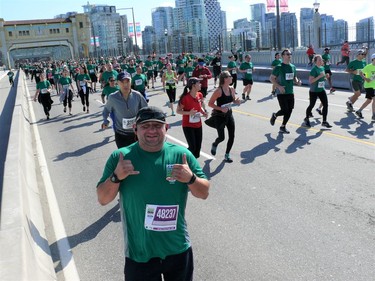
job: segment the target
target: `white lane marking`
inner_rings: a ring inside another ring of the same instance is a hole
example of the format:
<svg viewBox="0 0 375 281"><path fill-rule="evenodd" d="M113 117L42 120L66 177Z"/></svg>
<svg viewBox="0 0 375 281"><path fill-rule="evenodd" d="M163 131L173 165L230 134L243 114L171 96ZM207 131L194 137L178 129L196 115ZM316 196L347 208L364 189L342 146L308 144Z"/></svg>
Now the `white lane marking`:
<svg viewBox="0 0 375 281"><path fill-rule="evenodd" d="M347 106L345 105L332 103L328 102L330 103L327 105L332 106L334 106L338 107L347 108ZM295 100L303 101L309 103L309 100L307 99L303 99L295 98ZM318 106L320 102L320 101L318 98L315 105ZM362 110L364 111L369 111L369 108L365 108L365 109Z"/></svg>
<svg viewBox="0 0 375 281"><path fill-rule="evenodd" d="M188 146L185 142L178 140L180 139L175 138L170 135L167 135L167 139L168 138L177 143L185 147L189 147ZM210 160L216 160L216 158L206 153L201 151L200 154L201 155L206 158Z"/></svg>
<svg viewBox="0 0 375 281"><path fill-rule="evenodd" d="M59 208L54 190L48 168L36 121L35 115L32 104L33 102L27 87L26 80L24 80L25 88L29 103L30 117L35 138L38 159L45 189L52 222L61 263L62 271L66 280L80 280L70 245L66 233Z"/></svg>

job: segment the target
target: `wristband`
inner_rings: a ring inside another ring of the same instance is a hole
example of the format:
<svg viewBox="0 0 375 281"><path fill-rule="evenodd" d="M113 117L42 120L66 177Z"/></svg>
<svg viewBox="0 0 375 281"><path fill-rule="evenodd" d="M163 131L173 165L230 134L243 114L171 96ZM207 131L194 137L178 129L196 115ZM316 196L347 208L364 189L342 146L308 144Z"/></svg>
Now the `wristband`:
<svg viewBox="0 0 375 281"><path fill-rule="evenodd" d="M190 180L188 180L190 181L185 184L190 185L193 184L196 180L196 176L197 175L193 174Z"/></svg>

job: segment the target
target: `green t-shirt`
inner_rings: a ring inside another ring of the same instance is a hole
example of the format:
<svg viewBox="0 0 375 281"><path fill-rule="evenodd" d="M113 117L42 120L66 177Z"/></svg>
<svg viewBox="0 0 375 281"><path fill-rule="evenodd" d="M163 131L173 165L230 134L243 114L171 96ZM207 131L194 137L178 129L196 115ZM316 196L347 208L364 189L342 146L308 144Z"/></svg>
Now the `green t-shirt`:
<svg viewBox="0 0 375 281"><path fill-rule="evenodd" d="M135 74L132 78L132 83L131 81L132 87L135 90L143 93L145 90L146 83L147 79L145 75L143 74Z"/></svg>
<svg viewBox="0 0 375 281"><path fill-rule="evenodd" d="M325 76L315 82L311 84L310 85L310 91L316 93L321 92L325 90ZM319 67L315 65L311 70L309 75L315 78L319 76L323 71L324 74L324 67Z"/></svg>
<svg viewBox="0 0 375 281"><path fill-rule="evenodd" d="M348 64L347 69L352 70L357 70L356 74L351 74L352 76L353 81L356 81L363 82L363 79L359 73L366 65L366 61L364 60L357 60L357 59L352 61Z"/></svg>
<svg viewBox="0 0 375 281"><path fill-rule="evenodd" d="M274 68L271 74L277 77L278 77L280 85L285 87L285 94L294 94L294 88L293 90L294 81L294 77L296 77L296 67L292 64L286 64L282 63Z"/></svg>
<svg viewBox="0 0 375 281"><path fill-rule="evenodd" d="M65 85L69 85L73 82L72 81L70 77L62 77L59 79L59 83L64 86Z"/></svg>
<svg viewBox="0 0 375 281"><path fill-rule="evenodd" d="M326 53L325 52L322 56L322 57L324 64L324 70L330 70L330 65L331 55Z"/></svg>
<svg viewBox="0 0 375 281"><path fill-rule="evenodd" d="M252 79L253 67L253 63L251 62L242 62L240 66L240 70L245 70L247 71L243 73L244 75L244 79L248 80L252 80L253 78Z"/></svg>
<svg viewBox="0 0 375 281"><path fill-rule="evenodd" d="M90 75L91 74L95 74L96 70L96 65L94 64L87 64L87 69Z"/></svg>
<svg viewBox="0 0 375 281"><path fill-rule="evenodd" d="M110 77L115 77L113 78L117 79L118 73L116 70L111 70L113 71L104 71L102 74L101 79L104 83L108 83L108 81Z"/></svg>
<svg viewBox="0 0 375 281"><path fill-rule="evenodd" d="M272 67L274 68L275 67L281 64L283 62L279 59L276 59L272 61L271 66Z"/></svg>
<svg viewBox="0 0 375 281"><path fill-rule="evenodd" d="M133 77L136 73L136 67L135 65L131 66L129 65L127 69L125 70Z"/></svg>
<svg viewBox="0 0 375 281"><path fill-rule="evenodd" d="M148 60L146 60L145 63L145 67L147 68L147 72L150 74L152 74L154 69L154 66L152 61Z"/></svg>
<svg viewBox="0 0 375 281"><path fill-rule="evenodd" d="M188 80L191 76L192 78L192 72L193 74L194 68L191 66L187 66L184 70L185 74L185 76Z"/></svg>
<svg viewBox="0 0 375 281"><path fill-rule="evenodd" d="M37 83L36 88L40 90L40 94L46 94L50 92L46 91L51 87L51 85L49 81L47 80L43 80L45 81L41 81Z"/></svg>
<svg viewBox="0 0 375 281"><path fill-rule="evenodd" d="M103 87L102 96L106 96L108 98L109 95L119 90L119 87L117 86L114 87L106 86L104 88Z"/></svg>
<svg viewBox="0 0 375 281"><path fill-rule="evenodd" d="M139 175L130 175L120 183L119 191L120 195L120 206L122 217L122 223L124 235L125 256L137 262L146 262L155 257L163 259L167 256L181 253L187 250L191 245L185 218L185 211L189 189L187 184L176 181L173 185L166 180L167 174L167 165L181 163L183 154L186 154L188 164L193 173L200 178L206 178L198 162L189 150L184 147L165 142L162 149L157 152L147 152L141 149L137 141L133 144L114 151L107 161L101 178L98 185L107 180L116 168L119 157L119 152L123 154L124 159L131 161L135 171L140 171ZM167 228L166 223L172 221L171 226ZM175 217L177 222L172 223Z"/></svg>
<svg viewBox="0 0 375 281"><path fill-rule="evenodd" d="M366 82L365 80L364 87L367 88L371 88L375 89L375 65L373 65L372 63L367 65L362 69L362 71L366 78L370 78L371 80L371 82Z"/></svg>
<svg viewBox="0 0 375 281"><path fill-rule="evenodd" d="M227 66L228 71L232 74L236 74L237 72L236 67L237 69L237 65L235 61L230 61Z"/></svg>

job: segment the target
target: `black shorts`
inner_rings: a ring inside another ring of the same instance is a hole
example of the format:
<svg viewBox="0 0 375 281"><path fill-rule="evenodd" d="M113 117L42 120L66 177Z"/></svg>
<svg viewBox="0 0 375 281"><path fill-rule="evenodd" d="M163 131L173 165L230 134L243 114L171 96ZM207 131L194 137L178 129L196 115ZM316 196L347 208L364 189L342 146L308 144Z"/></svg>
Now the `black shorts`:
<svg viewBox="0 0 375 281"><path fill-rule="evenodd" d="M375 89L373 88L365 88L366 95L365 98L368 99L373 99L375 96Z"/></svg>
<svg viewBox="0 0 375 281"><path fill-rule="evenodd" d="M153 78L154 76L153 70L152 72L148 71L147 74L147 80L149 80Z"/></svg>
<svg viewBox="0 0 375 281"><path fill-rule="evenodd" d="M148 261L144 263L140 262L136 262L128 258L125 259L125 266L124 271L125 277L125 281L134 280L150 281L153 280L161 280L161 275L163 274L167 280L177 280L192 281L193 279L194 264L193 263L193 253L191 247L188 250L182 253L168 256L164 259L158 258L153 258Z"/></svg>
<svg viewBox="0 0 375 281"><path fill-rule="evenodd" d="M89 75L92 82L97 82L97 77L95 73L90 73Z"/></svg>
<svg viewBox="0 0 375 281"><path fill-rule="evenodd" d="M355 92L356 91L364 92L363 84L364 83L359 81L353 80L352 82L352 86Z"/></svg>
<svg viewBox="0 0 375 281"><path fill-rule="evenodd" d="M330 69L326 70L325 69L325 74L327 74L328 73L331 77L332 75L332 73Z"/></svg>
<svg viewBox="0 0 375 281"><path fill-rule="evenodd" d="M184 74L184 70L179 70L178 73L178 75L180 75Z"/></svg>
<svg viewBox="0 0 375 281"><path fill-rule="evenodd" d="M252 80L247 79L243 79L243 86L252 85L253 85L253 80L251 79Z"/></svg>

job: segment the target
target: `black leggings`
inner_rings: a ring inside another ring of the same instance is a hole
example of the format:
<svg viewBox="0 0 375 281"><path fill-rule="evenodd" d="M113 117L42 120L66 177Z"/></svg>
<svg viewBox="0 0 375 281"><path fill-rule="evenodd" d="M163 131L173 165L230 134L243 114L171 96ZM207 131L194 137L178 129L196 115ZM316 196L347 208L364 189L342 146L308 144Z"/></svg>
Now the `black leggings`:
<svg viewBox="0 0 375 281"><path fill-rule="evenodd" d="M224 118L218 118L217 120L223 119L224 123L225 122L225 125L223 125L217 124L216 129L217 127L218 137L214 142L214 146L216 146L225 139L225 134L224 130L226 126L227 127L228 133L228 140L225 154L229 154L234 143L235 131L235 124L234 119L232 113L228 113L231 115L227 117L226 118L226 123Z"/></svg>
<svg viewBox="0 0 375 281"><path fill-rule="evenodd" d="M183 127L183 131L188 144L188 148L196 158L199 158L200 157L200 153L202 141L202 127L195 128L189 127Z"/></svg>
<svg viewBox="0 0 375 281"><path fill-rule="evenodd" d="M64 100L63 101L63 106L66 107L68 103L68 108L72 108L72 104L73 94L70 90L63 90L66 91Z"/></svg>
<svg viewBox="0 0 375 281"><path fill-rule="evenodd" d="M277 113L276 111L276 116L283 116L283 120L282 125L285 126L290 118L292 112L294 107L294 102L295 102L294 98L294 94L281 94L277 95L277 96L280 107L280 109Z"/></svg>
<svg viewBox="0 0 375 281"><path fill-rule="evenodd" d="M44 94L40 94L41 103L43 107L45 115L49 115L49 111L51 110L51 100L50 93L46 93Z"/></svg>
<svg viewBox="0 0 375 281"><path fill-rule="evenodd" d="M323 118L323 122L325 122L327 117L328 111L328 101L327 96L325 90L321 91L323 92L313 92L309 91L309 97L310 103L306 110L306 118L309 118L310 115L312 110L315 105L317 98L319 98L323 106L322 113Z"/></svg>
<svg viewBox="0 0 375 281"><path fill-rule="evenodd" d="M89 106L89 89L86 85L86 89L85 93L81 87L81 91L80 89L79 93L81 100L82 105L85 105L85 103L88 108Z"/></svg>
<svg viewBox="0 0 375 281"><path fill-rule="evenodd" d="M166 85L166 92L168 96L169 100L170 103L174 103L176 99L176 89L175 85L167 84Z"/></svg>
<svg viewBox="0 0 375 281"><path fill-rule="evenodd" d="M232 82L230 85L231 87L232 85L235 90L237 86L237 74L231 74L232 78Z"/></svg>

